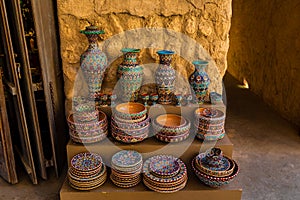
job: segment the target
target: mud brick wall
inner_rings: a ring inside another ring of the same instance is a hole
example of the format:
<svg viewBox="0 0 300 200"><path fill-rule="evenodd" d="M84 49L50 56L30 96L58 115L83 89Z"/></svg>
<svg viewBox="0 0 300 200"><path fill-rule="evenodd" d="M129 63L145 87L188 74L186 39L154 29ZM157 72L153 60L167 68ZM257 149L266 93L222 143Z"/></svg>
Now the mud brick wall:
<svg viewBox="0 0 300 200"><path fill-rule="evenodd" d="M157 66L158 58L156 54L156 50L165 49L175 50L176 54L173 61L173 65L178 73L176 92L186 93L190 91L187 80L194 68L191 62L196 59L208 59L210 63L207 71L211 78L211 84L208 91L213 91L222 92L222 79L227 67L227 54L229 46L229 31L231 23L231 0L121 0L57 0L60 39L61 41L61 53L65 83L66 105L67 112L70 112L71 100L74 95L79 95L84 94L87 90L79 70L80 64L80 56L88 46L88 42L84 35L78 32L89 25L97 25L104 29L106 34L101 36L99 43L103 51L107 54L110 65L106 73L103 88L104 92L111 90L117 81L116 76L117 66L121 63L122 59L120 49L126 47L142 48L140 59L145 71L143 91L150 92L154 91L154 73Z"/></svg>

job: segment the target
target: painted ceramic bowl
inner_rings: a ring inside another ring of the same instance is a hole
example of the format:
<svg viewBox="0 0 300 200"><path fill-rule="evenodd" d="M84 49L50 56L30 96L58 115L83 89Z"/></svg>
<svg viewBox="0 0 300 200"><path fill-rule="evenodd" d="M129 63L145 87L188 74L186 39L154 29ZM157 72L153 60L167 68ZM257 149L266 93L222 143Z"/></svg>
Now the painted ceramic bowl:
<svg viewBox="0 0 300 200"><path fill-rule="evenodd" d="M185 126L187 122L184 117L180 116L181 115L171 114L165 114L157 117L154 121L154 123L160 127L165 128L173 129L177 129Z"/></svg>
<svg viewBox="0 0 300 200"><path fill-rule="evenodd" d="M105 133L103 132L107 132L108 128L108 124L104 125L103 127L99 127L96 129L89 130L85 131L69 129L69 134L70 136L79 137L91 137L99 135Z"/></svg>
<svg viewBox="0 0 300 200"><path fill-rule="evenodd" d="M195 127L203 130L213 131L216 130L224 129L224 123L216 124L205 124L196 122L194 125Z"/></svg>
<svg viewBox="0 0 300 200"><path fill-rule="evenodd" d="M239 168L235 161L223 155L222 149L218 148L212 148L203 153L202 153L198 155L193 159L192 164L193 169L199 179L206 184L212 187L219 187L223 185L227 184L238 174L239 170Z"/></svg>
<svg viewBox="0 0 300 200"><path fill-rule="evenodd" d="M102 158L99 154L87 152L83 152L85 153L80 153L74 156L71 160L71 166L75 169L79 171L91 171L96 170L102 167Z"/></svg>
<svg viewBox="0 0 300 200"><path fill-rule="evenodd" d="M89 144L99 142L105 139L106 137L107 139L108 131L107 131L105 132L104 132L98 135L89 137L78 137L70 135L71 140L76 143L87 144Z"/></svg>
<svg viewBox="0 0 300 200"><path fill-rule="evenodd" d="M112 132L117 133L115 134L126 135L136 136L144 134L145 132L149 132L149 125L151 124L149 124L146 126L139 129L122 129L112 124L111 123L111 128Z"/></svg>
<svg viewBox="0 0 300 200"><path fill-rule="evenodd" d="M225 133L224 129L223 132L219 134L209 134L203 133L198 131L196 135L197 138L201 140L212 141L220 140L220 139L224 138L225 134Z"/></svg>
<svg viewBox="0 0 300 200"><path fill-rule="evenodd" d="M199 124L217 124L224 123L225 119L225 114L220 110L212 108L199 108L194 111L194 116L195 116L198 121L199 119Z"/></svg>
<svg viewBox="0 0 300 200"><path fill-rule="evenodd" d="M159 133L154 136L159 140L163 142L171 143L180 142L188 138L189 136L189 131L185 132L179 135L174 136L170 136L162 134Z"/></svg>
<svg viewBox="0 0 300 200"><path fill-rule="evenodd" d="M224 127L221 127L221 129L210 130L208 129L203 129L198 126L198 128L196 125L197 132L202 134L206 134L215 135L222 134L224 131Z"/></svg>
<svg viewBox="0 0 300 200"><path fill-rule="evenodd" d="M190 121L186 119L185 120L186 122L183 126L175 128L162 127L162 126L155 123L152 123L152 126L155 133L158 134L158 133L161 134L168 136L175 136L180 135L189 131L191 127Z"/></svg>
<svg viewBox="0 0 300 200"><path fill-rule="evenodd" d="M142 121L138 122L131 122L133 123L123 122L118 120L113 117L112 116L111 123L114 125L120 128L125 129L139 129L149 125L150 123L150 118L148 117Z"/></svg>
<svg viewBox="0 0 300 200"><path fill-rule="evenodd" d="M120 142L125 143L135 143L140 142L144 140L148 137L149 132L146 132L141 135L136 136L124 134L120 134L112 132L112 135L114 139Z"/></svg>
<svg viewBox="0 0 300 200"><path fill-rule="evenodd" d="M114 110L114 116L121 119L130 120L136 120L141 119L146 116L147 111L146 107L142 104L133 102L130 102L126 103L122 103L117 105Z"/></svg>
<svg viewBox="0 0 300 200"><path fill-rule="evenodd" d="M233 161L235 165L233 172L229 175L224 177L220 177L212 176L206 174L202 172L197 169L196 170L195 163L195 157L193 161L192 160L192 165L193 171L194 171L196 175L199 179L201 181L205 184L209 186L214 188L221 187L221 186L229 184L237 175L239 171L239 168L235 161Z"/></svg>
<svg viewBox="0 0 300 200"><path fill-rule="evenodd" d="M73 114L74 121L79 122L86 122L97 121L98 119L98 113L100 113L96 110L91 111L77 112L75 112Z"/></svg>
<svg viewBox="0 0 300 200"><path fill-rule="evenodd" d="M88 131L92 130L99 129L104 126L107 125L107 117L105 113L99 110L98 121L94 122L76 122L74 119L73 114L70 114L67 119L67 122L70 129L75 130L79 132L80 131Z"/></svg>
<svg viewBox="0 0 300 200"><path fill-rule="evenodd" d="M175 157L170 155L158 155L153 157L152 157L151 161L149 165L149 170L155 175L163 177L167 177L174 176L179 173L180 168L178 160L179 159Z"/></svg>

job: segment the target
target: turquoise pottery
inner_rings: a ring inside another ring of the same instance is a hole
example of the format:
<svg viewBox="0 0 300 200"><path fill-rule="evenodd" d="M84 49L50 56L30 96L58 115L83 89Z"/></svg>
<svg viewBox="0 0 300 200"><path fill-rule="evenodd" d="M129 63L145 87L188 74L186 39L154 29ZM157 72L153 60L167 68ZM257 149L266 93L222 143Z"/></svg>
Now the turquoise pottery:
<svg viewBox="0 0 300 200"><path fill-rule="evenodd" d="M193 64L195 66L195 70L192 74L189 79L190 84L194 92L197 99L198 103L203 103L207 94L208 87L210 83L210 79L208 75L205 71L205 69L208 65L208 61L200 60L196 60L198 61L194 61Z"/></svg>
<svg viewBox="0 0 300 200"><path fill-rule="evenodd" d="M90 95L90 96L95 97L97 93L99 93L101 89L104 73L108 65L107 64L107 58L105 54L100 50L97 43L99 33L100 34L104 34L104 31L99 29L97 26L89 26L85 28L87 29L81 31L81 33L85 34L88 39L89 43L89 47L88 48L81 56L80 61L80 65L84 78L87 83L89 89Z"/></svg>
<svg viewBox="0 0 300 200"><path fill-rule="evenodd" d="M118 80L119 78L122 94L121 99L124 101L133 101L135 100L137 95L142 84L143 76L143 68L139 63L137 60L138 55L141 49L125 48L121 50L124 54L124 58L122 64L118 67L117 74Z"/></svg>
<svg viewBox="0 0 300 200"><path fill-rule="evenodd" d="M174 68L173 68L171 64L173 55L176 52L172 51L166 50L160 50L162 51L157 51L158 56L159 54L160 62L155 74L155 80L159 97L158 102L160 104L171 104L173 98L175 87L176 72Z"/></svg>

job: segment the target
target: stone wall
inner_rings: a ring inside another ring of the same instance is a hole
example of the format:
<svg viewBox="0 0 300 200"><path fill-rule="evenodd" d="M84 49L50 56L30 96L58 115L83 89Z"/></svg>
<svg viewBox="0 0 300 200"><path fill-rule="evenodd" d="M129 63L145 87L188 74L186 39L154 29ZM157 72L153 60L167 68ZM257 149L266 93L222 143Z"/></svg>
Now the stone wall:
<svg viewBox="0 0 300 200"><path fill-rule="evenodd" d="M280 112L284 117L300 125L300 36L300 2L297 0L288 0L284 1L274 0L255 1L251 0L233 0L233 10L232 27L230 33L230 48L228 56L228 71L238 79L242 81L244 79L248 81L251 90L260 96L270 105L276 110Z"/></svg>
<svg viewBox="0 0 300 200"><path fill-rule="evenodd" d="M210 61L207 71L212 80L209 91L213 91L222 92L222 79L227 67L227 54L229 46L228 36L231 20L231 0L141 0L57 0L57 4L60 36L61 42L61 53L65 83L66 105L67 112L70 112L70 103L73 96L86 92L86 85L81 84L79 65L80 55L84 52L88 45L87 40L79 31L90 25L97 25L104 29L106 33L99 42L103 50L108 56L110 66L107 71L103 87L104 91L113 89L114 84L117 82L116 76L117 66L122 61L120 49L126 47L142 48L140 59L141 63L145 65L145 80L149 83L153 83L155 67L153 63L157 63L158 57L155 52L160 49L168 49L175 50L176 54L173 65L179 75L177 82L177 90L182 93L189 92L187 79L194 69L191 62L196 59L206 59ZM143 90L148 91L153 89L153 84L144 84Z"/></svg>

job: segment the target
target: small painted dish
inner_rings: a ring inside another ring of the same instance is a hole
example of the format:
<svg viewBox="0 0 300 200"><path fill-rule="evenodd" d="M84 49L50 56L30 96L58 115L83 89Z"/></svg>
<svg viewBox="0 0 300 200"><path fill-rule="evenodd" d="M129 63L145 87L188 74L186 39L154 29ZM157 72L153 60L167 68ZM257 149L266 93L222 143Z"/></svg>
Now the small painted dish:
<svg viewBox="0 0 300 200"><path fill-rule="evenodd" d="M109 131L107 131L103 133L98 135L99 136L85 137L75 137L70 135L71 140L76 143L85 144L90 144L94 143L99 142L107 138L108 132Z"/></svg>
<svg viewBox="0 0 300 200"><path fill-rule="evenodd" d="M166 177L174 176L179 173L180 167L178 160L179 159L175 157L170 155L159 155L152 157L151 161L149 165L149 169L151 172L152 173L157 176Z"/></svg>
<svg viewBox="0 0 300 200"><path fill-rule="evenodd" d="M136 151L130 150L122 150L113 155L111 161L113 165L124 168L133 167L141 163L142 161L142 155Z"/></svg>
<svg viewBox="0 0 300 200"><path fill-rule="evenodd" d="M119 121L117 120L113 117L112 118L111 123L116 126L123 129L139 129L149 125L150 123L150 118L148 117L146 117L146 119L139 122L135 122L131 123Z"/></svg>
<svg viewBox="0 0 300 200"><path fill-rule="evenodd" d="M98 169L102 167L102 158L99 154L87 152L83 152L85 153L80 153L74 156L71 160L71 166L75 169L79 171L92 171Z"/></svg>
<svg viewBox="0 0 300 200"><path fill-rule="evenodd" d="M114 110L115 111L113 116L123 119L128 120L135 120L143 118L146 115L147 111L146 107L142 104L133 102L129 102L127 103L122 103L117 105Z"/></svg>

